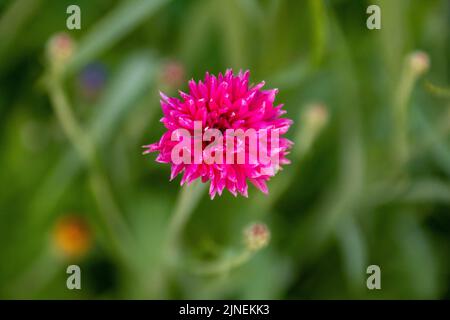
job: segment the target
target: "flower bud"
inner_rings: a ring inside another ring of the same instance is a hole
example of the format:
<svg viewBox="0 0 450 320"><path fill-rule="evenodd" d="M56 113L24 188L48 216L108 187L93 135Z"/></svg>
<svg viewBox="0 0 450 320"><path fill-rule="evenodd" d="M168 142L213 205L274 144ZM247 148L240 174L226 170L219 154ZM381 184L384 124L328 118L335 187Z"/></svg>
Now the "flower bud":
<svg viewBox="0 0 450 320"><path fill-rule="evenodd" d="M53 233L53 237L54 243L58 251L68 258L80 258L86 254L92 245L92 236L89 227L84 219L83 220L80 216L70 215L61 218L56 224Z"/></svg>
<svg viewBox="0 0 450 320"><path fill-rule="evenodd" d="M325 105L321 103L313 103L307 107L304 117L305 117L304 121L306 121L310 127L319 130L323 127L325 126L328 121L329 115L328 111Z"/></svg>
<svg viewBox="0 0 450 320"><path fill-rule="evenodd" d="M244 238L246 246L249 250L256 251L261 249L266 246L269 242L270 238L270 232L268 228L265 224L261 223L254 223L245 229L244 234Z"/></svg>
<svg viewBox="0 0 450 320"><path fill-rule="evenodd" d="M422 51L415 51L410 54L408 58L408 62L410 67L416 74L420 75L424 73L428 70L430 65L430 61L429 57L427 53Z"/></svg>
<svg viewBox="0 0 450 320"><path fill-rule="evenodd" d="M299 122L301 124L296 132L294 141L298 141L297 146L294 152L294 156L297 158L304 156L309 150L313 144L316 138L320 133L324 126L328 123L329 113L325 105L321 103L312 103L308 105L300 115Z"/></svg>
<svg viewBox="0 0 450 320"><path fill-rule="evenodd" d="M184 83L185 79L185 69L184 65L180 62L175 60L170 60L164 64L161 71L160 80L163 84L168 87L173 89L178 88Z"/></svg>
<svg viewBox="0 0 450 320"><path fill-rule="evenodd" d="M75 50L75 43L69 34L62 32L54 35L48 40L47 45L47 58L51 65L60 67L69 61L73 54Z"/></svg>

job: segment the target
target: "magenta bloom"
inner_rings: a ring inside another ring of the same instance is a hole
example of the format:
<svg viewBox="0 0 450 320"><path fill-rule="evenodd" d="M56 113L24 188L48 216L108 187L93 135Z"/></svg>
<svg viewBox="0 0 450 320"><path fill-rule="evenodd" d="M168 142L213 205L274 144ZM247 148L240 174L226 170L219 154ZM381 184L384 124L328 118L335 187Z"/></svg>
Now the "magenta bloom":
<svg viewBox="0 0 450 320"><path fill-rule="evenodd" d="M204 182L210 181L209 193L212 198L226 188L235 196L239 193L247 197L248 193L248 180L264 193L268 192L266 181L276 174L283 164L291 163L286 158L292 142L282 136L289 130L292 120L280 117L287 111L282 110L282 104L273 106L278 89L262 90L264 82L249 87L249 71L235 75L228 69L225 74L216 76L206 73L204 82L189 80L189 94L180 91L181 99L166 96L161 93L161 105L164 116L161 120L167 130L161 138L159 142L145 146L147 153L158 151L157 162L171 163L171 180L183 171L181 185L199 178ZM267 148L268 161L263 161L262 155L263 147ZM189 142L181 143L187 132L190 138ZM231 135L233 131L248 134L247 136ZM252 135L256 138L257 144L251 143ZM256 160L256 152L260 158ZM242 154L241 162L238 154ZM179 158L181 153L183 162ZM256 144L257 148L252 149Z"/></svg>

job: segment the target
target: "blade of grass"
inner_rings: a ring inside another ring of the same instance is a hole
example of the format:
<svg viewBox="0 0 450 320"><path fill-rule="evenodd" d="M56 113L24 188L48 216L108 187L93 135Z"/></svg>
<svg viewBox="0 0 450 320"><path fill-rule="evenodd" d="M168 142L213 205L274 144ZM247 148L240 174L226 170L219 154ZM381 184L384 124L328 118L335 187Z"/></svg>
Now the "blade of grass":
<svg viewBox="0 0 450 320"><path fill-rule="evenodd" d="M37 8L38 8L42 0L19 0L15 1L12 1L10 6L6 10L0 19L0 39L2 39L0 42L0 61L2 61L12 43L17 35L26 23L32 16L38 12ZM0 67L4 66L0 63Z"/></svg>
<svg viewBox="0 0 450 320"><path fill-rule="evenodd" d="M66 71L69 75L74 73L91 60L96 57L102 52L109 49L135 28L147 18L169 1L170 0L134 0L124 2L117 8L96 24L92 29L79 43L77 50Z"/></svg>
<svg viewBox="0 0 450 320"><path fill-rule="evenodd" d="M320 64L323 58L326 42L326 15L323 0L308 0L310 14L312 21L313 41L313 46L312 44L313 51L311 55L311 59L314 65Z"/></svg>

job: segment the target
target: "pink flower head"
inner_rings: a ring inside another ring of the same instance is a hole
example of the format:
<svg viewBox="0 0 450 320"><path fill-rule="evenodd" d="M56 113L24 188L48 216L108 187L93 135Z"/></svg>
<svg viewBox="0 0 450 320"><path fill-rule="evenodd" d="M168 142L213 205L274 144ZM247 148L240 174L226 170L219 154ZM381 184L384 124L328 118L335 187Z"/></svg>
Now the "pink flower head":
<svg viewBox="0 0 450 320"><path fill-rule="evenodd" d="M171 163L171 180L184 171L181 181L181 185L199 178L204 182L210 181L209 193L212 199L217 192L220 196L226 187L235 196L239 193L247 197L248 193L248 180L264 193L268 192L266 182L281 169L281 165L291 163L286 157L292 142L282 136L289 130L292 120L280 117L287 111L282 110L282 104L273 106L278 89L262 90L264 82L254 85L249 85L249 71L235 75L228 69L224 75L220 73L217 77L206 72L204 82L189 80L189 93L180 92L181 99L166 96L161 92L161 105L164 116L161 120L167 130L162 136L159 142L145 146L144 154L159 151L156 162ZM262 156L266 151L269 158L264 161ZM252 135L256 137L255 144L251 143ZM190 136L188 142L184 141L186 134ZM184 161L179 160L180 153ZM254 155L258 152L259 158ZM238 135L244 133L249 135Z"/></svg>

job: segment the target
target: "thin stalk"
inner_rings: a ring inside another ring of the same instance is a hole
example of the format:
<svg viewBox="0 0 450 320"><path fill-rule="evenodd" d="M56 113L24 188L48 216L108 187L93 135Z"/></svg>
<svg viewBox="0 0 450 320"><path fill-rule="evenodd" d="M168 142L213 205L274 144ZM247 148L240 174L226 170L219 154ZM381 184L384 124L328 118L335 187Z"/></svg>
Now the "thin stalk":
<svg viewBox="0 0 450 320"><path fill-rule="evenodd" d="M228 259L201 266L197 266L192 272L198 275L221 275L229 273L232 270L241 266L250 260L250 258L254 255L255 251L246 249L239 254Z"/></svg>
<svg viewBox="0 0 450 320"><path fill-rule="evenodd" d="M325 23L326 19L326 15L323 0L308 0L309 8L312 26L313 34L313 44L312 62L316 65L320 64L323 58L324 53L325 49L326 39L326 27Z"/></svg>
<svg viewBox="0 0 450 320"><path fill-rule="evenodd" d="M405 65L396 94L394 102L394 152L395 160L397 164L403 164L408 157L409 150L407 137L408 129L408 102L417 77L413 71L409 66Z"/></svg>
<svg viewBox="0 0 450 320"><path fill-rule="evenodd" d="M393 151L394 157L397 167L404 165L410 153L408 139L408 106L414 86L419 77L427 71L429 67L429 56L424 52L416 51L411 53L406 57L402 74L400 80L398 88L394 97L394 138L394 149Z"/></svg>
<svg viewBox="0 0 450 320"><path fill-rule="evenodd" d="M178 258L180 247L180 240L181 234L184 228L197 205L201 197L206 186L207 185L198 181L194 181L191 185L187 185L180 191L175 208L170 221L168 230L166 243L169 262L172 263Z"/></svg>
<svg viewBox="0 0 450 320"><path fill-rule="evenodd" d="M88 166L90 186L100 209L101 218L104 222L107 232L108 237L113 245L114 252L122 258L126 255L122 240L128 244L131 240L131 235L128 230L126 225L122 218L119 207L115 202L108 180L103 173L99 162L97 158L94 144L84 132L74 116L68 100L61 85L60 80L56 74L52 73L49 77L47 83L47 87L54 111L59 121L64 132L76 150Z"/></svg>

